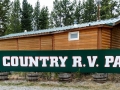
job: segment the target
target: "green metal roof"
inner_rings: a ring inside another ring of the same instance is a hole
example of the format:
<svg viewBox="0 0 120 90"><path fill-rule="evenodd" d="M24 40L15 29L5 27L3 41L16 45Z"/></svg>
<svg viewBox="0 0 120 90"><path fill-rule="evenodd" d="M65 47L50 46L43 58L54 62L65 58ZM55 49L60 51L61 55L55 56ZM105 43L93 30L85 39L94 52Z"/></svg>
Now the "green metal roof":
<svg viewBox="0 0 120 90"><path fill-rule="evenodd" d="M99 25L107 25L114 26L116 22L120 21L120 18L111 18L113 19L103 20L97 21L85 23L74 25L76 26L73 25L61 27L57 27L49 29L46 29L34 31L25 32L12 34L7 35L0 37L0 39L4 39L17 37L29 35L36 35L49 33L60 32L72 29L85 27Z"/></svg>

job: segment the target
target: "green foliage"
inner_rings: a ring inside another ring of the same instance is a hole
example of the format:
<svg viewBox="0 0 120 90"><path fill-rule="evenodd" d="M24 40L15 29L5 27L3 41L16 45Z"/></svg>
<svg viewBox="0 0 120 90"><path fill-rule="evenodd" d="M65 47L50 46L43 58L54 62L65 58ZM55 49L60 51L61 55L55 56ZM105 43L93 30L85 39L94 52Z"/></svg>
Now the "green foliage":
<svg viewBox="0 0 120 90"><path fill-rule="evenodd" d="M34 15L33 13L34 21L34 28L38 30L40 29L40 19L39 21L40 15L40 3L41 2L37 1L34 9Z"/></svg>
<svg viewBox="0 0 120 90"><path fill-rule="evenodd" d="M41 10L39 18L39 21L40 29L47 29L49 26L49 16L48 7L43 7Z"/></svg>
<svg viewBox="0 0 120 90"><path fill-rule="evenodd" d="M34 29L38 30L42 29L46 29L49 28L49 14L48 7L42 7L41 11L40 8L40 2L38 1L37 0L36 5L34 9L34 15L33 13L34 21Z"/></svg>
<svg viewBox="0 0 120 90"><path fill-rule="evenodd" d="M83 0L82 2L79 0L80 1L76 0L73 0L75 1L71 2L68 0L55 0L53 3L53 11L51 13L51 17L50 21L51 27L58 27L62 25L60 24L66 25L64 26L68 25L72 25L74 21L75 18L77 21L77 23L82 23L86 22L97 21L98 15L98 3L94 0ZM99 2L100 10L100 18L101 20L113 18L118 17L120 14L120 5L114 0L101 0L100 4Z"/></svg>
<svg viewBox="0 0 120 90"><path fill-rule="evenodd" d="M96 21L97 19L97 12L96 14L97 8L94 0L87 0L87 1L83 3L83 12L82 16L83 22L87 22Z"/></svg>
<svg viewBox="0 0 120 90"><path fill-rule="evenodd" d="M59 27L61 24L63 15L62 14L61 2L57 0L55 0L53 3L53 11L51 12L51 16L52 22L51 20L52 25L56 26L54 27Z"/></svg>
<svg viewBox="0 0 120 90"><path fill-rule="evenodd" d="M27 31L31 31L32 30L32 26L33 14L32 16L33 10L32 5L28 4L27 0L23 0L22 9L22 14L21 23L21 27L22 31L27 30Z"/></svg>
<svg viewBox="0 0 120 90"><path fill-rule="evenodd" d="M73 2L70 2L70 0L62 0L61 3L62 11L63 19L63 23L65 26L70 25L72 25L74 22L74 12L75 8L74 10L75 2L71 3Z"/></svg>
<svg viewBox="0 0 120 90"><path fill-rule="evenodd" d="M53 18L54 20L53 16L53 12L51 12L49 19L49 28L53 28L54 26L54 25Z"/></svg>
<svg viewBox="0 0 120 90"><path fill-rule="evenodd" d="M15 33L21 32L21 21L20 20L21 16L20 18L21 15L20 2L19 0L15 0L13 3L13 5L11 9L11 13L9 17L10 22L9 23L7 26L6 34Z"/></svg>
<svg viewBox="0 0 120 90"><path fill-rule="evenodd" d="M75 18L77 21L77 23L82 23L82 18L83 10L82 12L83 9L81 1L79 0L79 1L75 8L75 13L74 14Z"/></svg>
<svg viewBox="0 0 120 90"><path fill-rule="evenodd" d="M111 18L115 18L118 17L119 15L116 13L115 12L117 12L117 9L119 9L119 8L117 8L117 4L119 3L117 1L113 1L113 0L111 1L111 6L110 7L112 8L110 10L111 11ZM117 8L117 9L116 9Z"/></svg>
<svg viewBox="0 0 120 90"><path fill-rule="evenodd" d="M73 73L73 78L80 78L81 77L80 68L77 72Z"/></svg>
<svg viewBox="0 0 120 90"><path fill-rule="evenodd" d="M120 0L119 1L118 3L117 1L117 7L115 9L116 13L117 12L116 16L119 16L120 14Z"/></svg>
<svg viewBox="0 0 120 90"><path fill-rule="evenodd" d="M64 26L71 25L72 25L74 21L74 12L75 8L74 7L76 3L77 2L70 2L70 0L60 0L62 1L55 0L53 3L53 11L51 13L52 19L53 17L54 26L57 27L61 26L61 24L66 25Z"/></svg>
<svg viewBox="0 0 120 90"><path fill-rule="evenodd" d="M0 36L5 35L5 30L6 32L8 21L9 23L8 15L9 17L9 12L11 4L10 0L0 0Z"/></svg>
<svg viewBox="0 0 120 90"><path fill-rule="evenodd" d="M53 9L49 16L49 12L48 7L45 7L45 6L40 9L40 4L39 0L37 1L34 10L33 7L26 1L28 0L23 0L22 7L22 9L21 9L19 0L14 0L13 4L12 6L10 0L1 0L0 3L0 36L7 34L14 33L22 32L25 30L30 31L34 29L38 30L43 29L51 28L55 27L59 27L62 25L66 26L68 25L72 25L74 24L74 20L76 20L78 24L81 23L95 21L97 21L98 15L98 10L96 0L82 0L84 1L78 0L72 0L74 1L66 0L57 0L53 1ZM120 14L120 0L119 2L114 0L99 0L102 1L98 4L100 4L100 18L101 20L113 18L118 17Z"/></svg>
<svg viewBox="0 0 120 90"><path fill-rule="evenodd" d="M115 8L117 6L117 2L112 0L102 0L101 2L101 6L100 15L102 20L107 19L108 19L112 18L117 17L114 13L116 11Z"/></svg>

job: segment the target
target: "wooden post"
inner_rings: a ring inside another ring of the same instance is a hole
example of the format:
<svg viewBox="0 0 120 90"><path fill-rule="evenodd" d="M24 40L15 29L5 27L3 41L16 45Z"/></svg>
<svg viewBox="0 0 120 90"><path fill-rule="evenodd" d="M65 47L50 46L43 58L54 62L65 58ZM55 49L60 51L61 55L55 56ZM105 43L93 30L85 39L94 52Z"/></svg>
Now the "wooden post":
<svg viewBox="0 0 120 90"><path fill-rule="evenodd" d="M54 43L54 33L52 36L52 50L56 49L53 47L55 46Z"/></svg>
<svg viewBox="0 0 120 90"><path fill-rule="evenodd" d="M19 50L19 46L18 39L17 37L17 50Z"/></svg>
<svg viewBox="0 0 120 90"><path fill-rule="evenodd" d="M102 47L102 28L98 27L98 31L97 40L97 49L101 49Z"/></svg>

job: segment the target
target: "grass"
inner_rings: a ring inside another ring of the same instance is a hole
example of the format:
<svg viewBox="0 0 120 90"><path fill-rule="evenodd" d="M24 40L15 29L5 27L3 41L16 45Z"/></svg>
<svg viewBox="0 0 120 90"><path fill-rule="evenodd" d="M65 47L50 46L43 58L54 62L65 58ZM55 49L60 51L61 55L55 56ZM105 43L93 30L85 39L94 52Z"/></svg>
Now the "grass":
<svg viewBox="0 0 120 90"><path fill-rule="evenodd" d="M120 83L118 82L113 81L111 80L115 80L119 81L120 79L120 75L118 74L111 74L109 75L109 79L110 81L105 82L107 83L98 83L91 81L91 76L85 76L83 77L82 75L81 79L78 80L80 81L74 81L69 83L54 81L44 81L46 82L40 81L34 82L30 82L23 80L12 80L4 81L0 81L0 86L25 86L27 87L32 86L43 87L47 88L45 87L54 88L72 88L71 90L75 89L76 90L120 90ZM25 76L25 73L20 73L15 73L13 77L18 76L20 75L19 74L21 75L20 76Z"/></svg>
<svg viewBox="0 0 120 90"><path fill-rule="evenodd" d="M38 86L36 87L50 88L47 90L51 89L52 90L52 88L65 88L65 90L71 89L72 90L120 90L120 83L107 82L102 84L100 83L96 83L91 81L79 82L64 83L58 82L41 82L43 81L39 82L33 82L21 81L17 81L17 83L14 81L15 82L11 81L0 81L0 86L9 86L7 87L12 86L17 86L24 87L22 86L26 87L30 87L33 86L31 87ZM57 90L59 89L54 89Z"/></svg>
<svg viewBox="0 0 120 90"><path fill-rule="evenodd" d="M120 88L120 87L117 87L116 84L116 83L109 82L103 83L104 84L97 83L90 81L86 82L88 81L82 82L74 82L68 83L54 82L34 82L20 81L0 81L0 85L3 86L28 86L26 87L32 86L47 87L54 87L58 88L56 87L65 88L71 88L83 90L110 90L108 89L114 90L114 88L117 88L115 90L119 90ZM120 86L120 83L118 83L117 82L118 86Z"/></svg>

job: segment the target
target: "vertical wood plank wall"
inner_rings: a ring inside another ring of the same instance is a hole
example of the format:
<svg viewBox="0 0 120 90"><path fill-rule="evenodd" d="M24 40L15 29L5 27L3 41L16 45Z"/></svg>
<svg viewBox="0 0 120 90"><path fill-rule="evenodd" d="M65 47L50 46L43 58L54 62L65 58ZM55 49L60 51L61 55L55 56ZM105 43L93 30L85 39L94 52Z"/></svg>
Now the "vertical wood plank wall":
<svg viewBox="0 0 120 90"><path fill-rule="evenodd" d="M112 40L111 44L111 48L114 49L119 49L120 47L120 24L116 25L118 26L113 27L112 34L112 39L111 42Z"/></svg>
<svg viewBox="0 0 120 90"><path fill-rule="evenodd" d="M100 43L102 43L101 48L104 49L109 49L110 48L111 40L111 32L110 28L102 28L102 34L101 32L102 36L101 34L102 38L102 42Z"/></svg>
<svg viewBox="0 0 120 90"><path fill-rule="evenodd" d="M75 50L82 49L97 49L97 29L95 28L91 29L81 30L79 30L79 40L69 41L68 38L68 33L70 32L55 34L54 37L54 49L57 50L68 50L77 49Z"/></svg>
<svg viewBox="0 0 120 90"><path fill-rule="evenodd" d="M17 39L11 39L7 40L1 40L0 43L0 50L17 50Z"/></svg>

